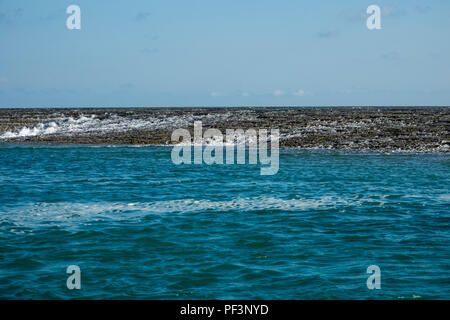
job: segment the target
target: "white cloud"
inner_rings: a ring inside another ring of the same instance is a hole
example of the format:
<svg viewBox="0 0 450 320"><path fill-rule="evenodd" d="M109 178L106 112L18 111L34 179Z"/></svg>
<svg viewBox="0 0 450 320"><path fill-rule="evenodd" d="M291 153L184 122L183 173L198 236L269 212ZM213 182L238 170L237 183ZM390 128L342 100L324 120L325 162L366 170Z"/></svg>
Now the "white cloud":
<svg viewBox="0 0 450 320"><path fill-rule="evenodd" d="M400 16L406 14L406 10L397 8L395 7L385 6L381 8L381 13L382 17L393 17Z"/></svg>
<svg viewBox="0 0 450 320"><path fill-rule="evenodd" d="M364 10L361 9L357 11L345 11L341 12L341 16L348 21L363 21L367 19L369 15L365 12L365 8ZM389 6L384 6L382 7L381 8L381 14L382 18L385 17L399 17L404 15L408 13L407 12L406 10L401 8ZM327 33L323 33L321 37L326 37ZM320 33L319 36L321 36Z"/></svg>
<svg viewBox="0 0 450 320"><path fill-rule="evenodd" d="M293 95L298 96L303 96L305 93L305 91L301 89L298 90L293 93Z"/></svg>
<svg viewBox="0 0 450 320"><path fill-rule="evenodd" d="M360 10L356 11L347 11L341 12L341 16L348 21L362 21L366 19L367 17L366 13L364 11Z"/></svg>
<svg viewBox="0 0 450 320"><path fill-rule="evenodd" d="M151 49L145 48L147 49L142 49L141 52L147 54L159 53L157 52L160 51L156 48L149 48Z"/></svg>
<svg viewBox="0 0 450 320"><path fill-rule="evenodd" d="M320 38L333 38L338 36L338 32L336 31L324 31L320 32L316 35Z"/></svg>
<svg viewBox="0 0 450 320"><path fill-rule="evenodd" d="M245 97L251 96L250 95L250 93L248 92L242 92L241 95Z"/></svg>
<svg viewBox="0 0 450 320"><path fill-rule="evenodd" d="M219 92L213 91L215 92L211 92L210 95L213 97L217 97L223 95Z"/></svg>
<svg viewBox="0 0 450 320"><path fill-rule="evenodd" d="M431 9L431 7L427 5L428 6L423 6L419 5L415 7L416 11L422 14L428 13Z"/></svg>
<svg viewBox="0 0 450 320"><path fill-rule="evenodd" d="M273 94L275 96L279 96L284 95L284 91L283 91L279 89L278 89L274 91Z"/></svg>
<svg viewBox="0 0 450 320"><path fill-rule="evenodd" d="M138 12L136 16L135 17L135 21L144 21L148 19L148 18L151 14L148 12Z"/></svg>

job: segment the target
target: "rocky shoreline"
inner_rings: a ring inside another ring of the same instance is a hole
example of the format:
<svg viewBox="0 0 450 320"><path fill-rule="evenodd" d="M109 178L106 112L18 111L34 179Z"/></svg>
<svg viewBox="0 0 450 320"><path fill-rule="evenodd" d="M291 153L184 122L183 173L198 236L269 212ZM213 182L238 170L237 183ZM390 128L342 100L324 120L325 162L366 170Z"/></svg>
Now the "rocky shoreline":
<svg viewBox="0 0 450 320"><path fill-rule="evenodd" d="M192 132L194 121L202 121L203 129L216 128L223 132L227 129L276 128L280 129L280 146L290 148L334 149L343 150L372 150L414 152L450 152L450 107L398 107L394 108L378 107L291 107L287 108L275 107L243 107L241 108L115 108L39 109L0 109L0 143L91 144L138 144L161 145L171 144L171 134L175 128L185 128Z"/></svg>

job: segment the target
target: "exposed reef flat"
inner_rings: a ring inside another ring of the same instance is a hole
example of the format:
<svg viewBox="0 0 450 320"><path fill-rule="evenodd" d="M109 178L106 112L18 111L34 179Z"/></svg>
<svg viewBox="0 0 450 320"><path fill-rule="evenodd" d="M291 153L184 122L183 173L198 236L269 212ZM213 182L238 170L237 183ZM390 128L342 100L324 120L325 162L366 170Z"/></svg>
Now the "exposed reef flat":
<svg viewBox="0 0 450 320"><path fill-rule="evenodd" d="M147 144L162 145L171 144L171 132L177 128L186 128L192 132L194 121L202 121L203 129L212 128L220 129L224 134L226 129L275 128L280 129L280 146L295 148L398 151L409 152L450 152L450 107L404 107L400 108L374 107L289 107L243 107L241 108L112 108L42 109L0 109L0 143L95 144Z"/></svg>

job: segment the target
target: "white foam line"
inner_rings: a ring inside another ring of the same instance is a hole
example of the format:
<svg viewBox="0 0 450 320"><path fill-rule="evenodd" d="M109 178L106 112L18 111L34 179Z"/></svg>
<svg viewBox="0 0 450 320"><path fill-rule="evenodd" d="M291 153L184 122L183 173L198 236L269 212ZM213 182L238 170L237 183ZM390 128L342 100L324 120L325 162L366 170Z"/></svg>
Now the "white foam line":
<svg viewBox="0 0 450 320"><path fill-rule="evenodd" d="M226 120L234 116L231 112L217 114L209 114L204 116L182 115L166 117L158 117L142 119L136 119L132 117L123 117L112 114L106 118L101 119L94 115L88 116L83 115L78 118L68 117L62 117L53 119L36 125L32 127L24 127L16 131L8 131L0 135L0 140L29 137L57 134L62 135L88 135L94 133L98 133L121 132L140 129L180 128L186 128L193 124L195 120L205 120L206 122L213 123Z"/></svg>
<svg viewBox="0 0 450 320"><path fill-rule="evenodd" d="M74 226L78 223L89 223L101 220L123 220L138 219L149 214L182 214L209 211L226 212L230 211L249 212L263 210L304 211L314 209L324 209L341 205L348 205L348 201L335 197L325 196L318 199L283 199L270 197L236 198L225 201L198 200L192 199L148 202L112 203L72 203L68 202L54 203L32 203L15 207L4 211L0 210L0 222L8 222L18 226L30 227L49 224Z"/></svg>

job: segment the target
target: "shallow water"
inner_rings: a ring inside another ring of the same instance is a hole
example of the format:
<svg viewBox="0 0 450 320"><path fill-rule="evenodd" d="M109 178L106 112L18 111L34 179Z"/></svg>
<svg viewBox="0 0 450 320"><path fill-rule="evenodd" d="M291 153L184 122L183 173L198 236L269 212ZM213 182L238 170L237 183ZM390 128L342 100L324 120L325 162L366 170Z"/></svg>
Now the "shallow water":
<svg viewBox="0 0 450 320"><path fill-rule="evenodd" d="M364 298L411 299L450 299L450 189L450 159L448 155L430 154L388 154L353 152L284 150L280 153L280 170L275 176L261 176L257 165L173 165L168 147L88 146L27 146L5 145L0 148L0 298L39 299L59 298L224 299L360 299ZM81 267L82 290L67 290L66 267L74 264ZM381 290L368 290L366 269L370 264L381 267Z"/></svg>

